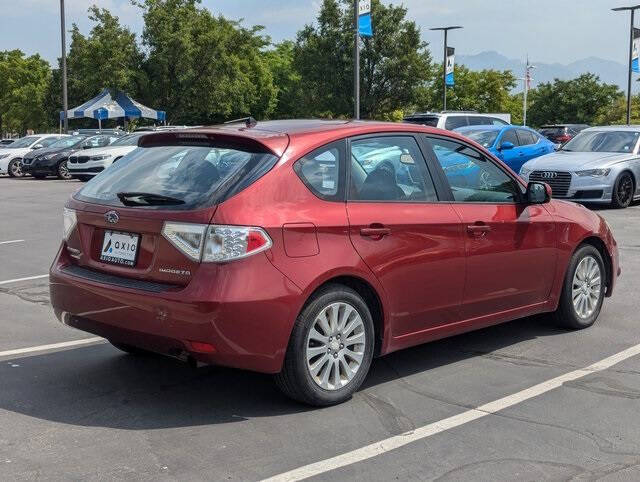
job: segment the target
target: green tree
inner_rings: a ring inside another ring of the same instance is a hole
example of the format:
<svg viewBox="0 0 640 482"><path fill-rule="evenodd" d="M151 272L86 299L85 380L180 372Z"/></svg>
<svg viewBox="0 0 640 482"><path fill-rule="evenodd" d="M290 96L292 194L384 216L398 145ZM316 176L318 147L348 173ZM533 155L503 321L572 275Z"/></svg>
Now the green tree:
<svg viewBox="0 0 640 482"><path fill-rule="evenodd" d="M259 118L268 117L275 109L277 94L265 49L270 43L268 38L260 34L262 27L243 28L239 23L213 16L210 11L199 6L200 0L139 0L136 4L142 8L145 24L142 36L148 55L144 66L150 80L147 98L154 105L167 111L168 118L173 123L210 123L250 114Z"/></svg>
<svg viewBox="0 0 640 482"><path fill-rule="evenodd" d="M51 76L51 72L49 64L37 55L26 57L22 51L18 50L0 52L0 133L16 131L23 134L27 129L42 130L49 126L44 113L44 102L47 89Z"/></svg>
<svg viewBox="0 0 640 482"><path fill-rule="evenodd" d="M265 57L273 77L274 86L277 90L275 107L270 117L278 119L283 118L300 117L303 113L300 102L304 95L300 75L294 67L294 52L295 44L291 41L286 40L276 45L265 53Z"/></svg>
<svg viewBox="0 0 640 482"><path fill-rule="evenodd" d="M511 71L484 70L480 71L473 71L462 65L457 65L455 69L455 86L447 88L447 109L454 110L476 110L480 112L509 112L514 107L510 92L516 85L516 80ZM442 66L440 66L434 81L434 85L430 92L429 104L421 106L423 110L439 110L442 106Z"/></svg>
<svg viewBox="0 0 640 482"><path fill-rule="evenodd" d="M607 120L606 111L611 110L622 95L618 87L601 82L598 76L590 73L586 73L574 79L565 81L557 79L552 83L542 83L530 92L531 103L528 112L528 123L535 126L557 123L580 123L593 124L601 120Z"/></svg>
<svg viewBox="0 0 640 482"><path fill-rule="evenodd" d="M406 19L407 9L401 6L385 6L378 0L373 0L372 7L374 37L362 39L361 58L361 114L363 118L398 118L398 112L412 108L420 91L431 79L433 70L430 53L425 42L421 42L419 29L414 22ZM294 54L294 68L299 73L304 89L304 95L299 101L303 114L312 116L351 117L353 112L353 2L349 0L324 0L315 25L307 25L298 33Z"/></svg>

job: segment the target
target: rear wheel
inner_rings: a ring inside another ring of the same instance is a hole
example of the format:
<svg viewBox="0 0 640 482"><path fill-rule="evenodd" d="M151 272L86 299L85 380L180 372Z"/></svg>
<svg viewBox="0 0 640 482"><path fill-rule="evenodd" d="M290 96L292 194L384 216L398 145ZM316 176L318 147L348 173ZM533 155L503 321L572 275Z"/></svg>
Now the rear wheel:
<svg viewBox="0 0 640 482"><path fill-rule="evenodd" d="M560 301L554 316L558 324L568 328L579 329L589 327L595 322L600 312L604 298L605 288L606 272L601 254L596 248L590 245L582 245L574 254L571 259L564 283Z"/></svg>
<svg viewBox="0 0 640 482"><path fill-rule="evenodd" d="M72 179L72 177L67 166L67 161L65 160L58 164L57 173L58 178L60 179L67 180Z"/></svg>
<svg viewBox="0 0 640 482"><path fill-rule="evenodd" d="M17 178L25 176L22 170L22 163L20 159L14 159L9 163L8 168L8 173L10 177L11 177Z"/></svg>
<svg viewBox="0 0 640 482"><path fill-rule="evenodd" d="M632 203L635 187L632 175L628 172L623 172L618 177L614 185L612 196L612 204L614 208L626 208Z"/></svg>
<svg viewBox="0 0 640 482"><path fill-rule="evenodd" d="M367 305L355 291L343 285L329 285L313 296L301 313L296 322L291 336L282 371L275 378L277 385L288 396L298 401L317 406L325 406L340 403L350 398L363 382L367 374L373 357L374 343L374 334L373 321Z"/></svg>

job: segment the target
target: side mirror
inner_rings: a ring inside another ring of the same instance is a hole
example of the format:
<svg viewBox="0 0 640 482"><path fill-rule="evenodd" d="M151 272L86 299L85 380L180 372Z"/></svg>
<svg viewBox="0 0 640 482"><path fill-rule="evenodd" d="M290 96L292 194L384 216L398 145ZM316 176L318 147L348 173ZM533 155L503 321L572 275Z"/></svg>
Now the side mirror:
<svg viewBox="0 0 640 482"><path fill-rule="evenodd" d="M527 202L531 204L541 204L548 203L552 196L552 189L548 184L540 182L529 182L527 186L526 195Z"/></svg>
<svg viewBox="0 0 640 482"><path fill-rule="evenodd" d="M44 147L42 144L36 144L31 148L34 150L40 149Z"/></svg>
<svg viewBox="0 0 640 482"><path fill-rule="evenodd" d="M500 147L500 150L506 150L513 149L515 146L512 142L506 141L502 143Z"/></svg>

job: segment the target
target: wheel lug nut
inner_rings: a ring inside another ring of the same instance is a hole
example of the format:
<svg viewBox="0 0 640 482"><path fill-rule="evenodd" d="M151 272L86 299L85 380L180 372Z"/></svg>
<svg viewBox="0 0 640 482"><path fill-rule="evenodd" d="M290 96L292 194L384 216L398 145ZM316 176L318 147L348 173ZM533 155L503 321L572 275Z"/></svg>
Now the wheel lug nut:
<svg viewBox="0 0 640 482"><path fill-rule="evenodd" d="M343 349L344 348L344 344L340 344L340 349Z"/></svg>
<svg viewBox="0 0 640 482"><path fill-rule="evenodd" d="M329 338L330 343L333 339L333 337L329 337Z"/></svg>
<svg viewBox="0 0 640 482"><path fill-rule="evenodd" d="M337 352L336 354L335 352L333 355L334 358L337 358L338 356Z"/></svg>

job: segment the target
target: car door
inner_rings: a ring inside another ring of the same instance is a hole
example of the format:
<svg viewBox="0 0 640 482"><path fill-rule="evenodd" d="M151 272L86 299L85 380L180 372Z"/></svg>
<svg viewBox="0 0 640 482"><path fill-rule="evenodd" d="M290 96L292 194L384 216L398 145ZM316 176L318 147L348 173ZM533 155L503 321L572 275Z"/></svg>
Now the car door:
<svg viewBox="0 0 640 482"><path fill-rule="evenodd" d="M463 142L442 137L430 136L428 140L432 146L439 165L445 166L447 153L465 157L475 168L466 170L468 179L462 184L459 176L452 176L446 168L440 171L449 185L452 205L462 221L465 233L466 261L466 278L461 313L464 319L472 319L509 311L542 303L548 299L554 277L556 260L555 226L551 216L543 205L532 205L525 203L521 184L488 156Z"/></svg>
<svg viewBox="0 0 640 482"><path fill-rule="evenodd" d="M501 134L497 142L497 157L500 159L512 169L516 172L519 172L516 168L524 163L522 160L524 154L520 146L520 141L516 133L516 129L510 128L506 128ZM507 142L513 144L512 148L502 147Z"/></svg>
<svg viewBox="0 0 640 482"><path fill-rule="evenodd" d="M395 134L389 135L377 135L353 138L349 140L350 162L347 203L351 242L357 252L379 280L385 291L391 318L391 332L395 338L459 320L465 269L464 239L459 217L449 202L440 202L437 187L430 174L417 138L410 134Z"/></svg>

